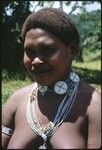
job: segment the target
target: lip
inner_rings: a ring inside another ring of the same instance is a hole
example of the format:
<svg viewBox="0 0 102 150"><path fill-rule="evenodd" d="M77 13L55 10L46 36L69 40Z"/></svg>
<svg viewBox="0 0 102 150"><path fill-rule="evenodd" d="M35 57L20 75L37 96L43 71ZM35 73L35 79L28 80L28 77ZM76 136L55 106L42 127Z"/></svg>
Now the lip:
<svg viewBox="0 0 102 150"><path fill-rule="evenodd" d="M31 70L31 72L37 77L41 77L46 75L52 72L54 70L52 69L43 70L45 69L41 70L37 70L32 72Z"/></svg>

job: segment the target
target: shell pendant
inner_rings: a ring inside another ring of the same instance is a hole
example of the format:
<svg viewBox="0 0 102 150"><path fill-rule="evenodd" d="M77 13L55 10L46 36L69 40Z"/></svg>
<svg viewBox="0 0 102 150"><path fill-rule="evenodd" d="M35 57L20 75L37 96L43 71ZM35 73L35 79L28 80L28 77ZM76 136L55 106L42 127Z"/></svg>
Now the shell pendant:
<svg viewBox="0 0 102 150"><path fill-rule="evenodd" d="M47 149L47 145L45 139L43 145L41 145L39 149Z"/></svg>

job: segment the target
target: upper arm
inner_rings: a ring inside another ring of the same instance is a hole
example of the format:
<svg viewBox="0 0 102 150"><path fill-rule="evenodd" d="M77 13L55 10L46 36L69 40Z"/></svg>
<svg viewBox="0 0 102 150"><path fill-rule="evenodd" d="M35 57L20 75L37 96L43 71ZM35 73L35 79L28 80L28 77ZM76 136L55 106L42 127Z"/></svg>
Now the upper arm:
<svg viewBox="0 0 102 150"><path fill-rule="evenodd" d="M2 110L2 125L12 129L16 128L15 127L15 116L18 108L21 104L21 102L24 103L26 99L26 97L28 97L30 93L33 86L33 83L32 86L28 85L28 86L21 89L17 91L13 94L12 95L8 101L4 106ZM7 146L11 137L6 135L2 134L2 146L6 148L7 148Z"/></svg>
<svg viewBox="0 0 102 150"><path fill-rule="evenodd" d="M17 93L15 92L6 103L3 107L2 110L2 125L9 128L14 129L14 117L16 112L17 106ZM2 135L2 147L5 148L6 148L7 145L11 137L12 136L5 135L3 132Z"/></svg>
<svg viewBox="0 0 102 150"><path fill-rule="evenodd" d="M91 149L96 148L100 148L101 146L101 95L99 93L95 92L94 93L92 97L92 99L90 105L88 109L88 118L89 122L88 131L88 142L87 147L89 148L93 148Z"/></svg>
<svg viewBox="0 0 102 150"><path fill-rule="evenodd" d="M2 110L2 123L5 127L6 126L13 128L13 120L16 110L17 106L16 93L14 93L6 103L3 107Z"/></svg>

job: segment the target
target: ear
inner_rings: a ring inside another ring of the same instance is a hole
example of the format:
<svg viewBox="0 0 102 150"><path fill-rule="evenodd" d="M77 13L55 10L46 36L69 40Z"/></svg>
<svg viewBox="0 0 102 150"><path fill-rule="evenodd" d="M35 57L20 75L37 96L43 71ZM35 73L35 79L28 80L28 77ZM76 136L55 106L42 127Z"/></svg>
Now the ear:
<svg viewBox="0 0 102 150"><path fill-rule="evenodd" d="M76 53L76 48L75 43L70 43L72 44L69 44L67 48L68 48L68 50L70 53L73 59L75 57Z"/></svg>

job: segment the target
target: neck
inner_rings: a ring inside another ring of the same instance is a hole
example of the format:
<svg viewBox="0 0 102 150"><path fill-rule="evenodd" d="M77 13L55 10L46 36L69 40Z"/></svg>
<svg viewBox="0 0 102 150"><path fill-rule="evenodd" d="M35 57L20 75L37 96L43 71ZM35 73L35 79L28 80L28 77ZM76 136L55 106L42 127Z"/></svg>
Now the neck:
<svg viewBox="0 0 102 150"><path fill-rule="evenodd" d="M48 86L44 86L38 85L38 91L39 91L41 95L54 95L59 94L57 95L62 95L69 92L70 94L70 92L73 88L76 83L79 82L79 78L77 74L75 74L72 70L69 75L68 73L64 76L65 77L60 79L63 79L59 81L59 80L54 84Z"/></svg>

